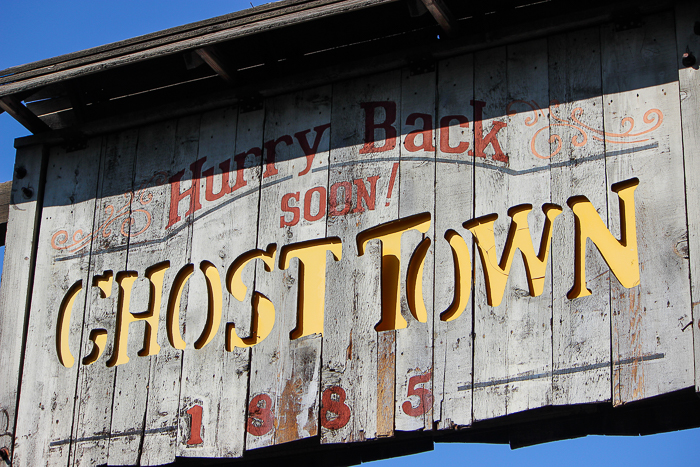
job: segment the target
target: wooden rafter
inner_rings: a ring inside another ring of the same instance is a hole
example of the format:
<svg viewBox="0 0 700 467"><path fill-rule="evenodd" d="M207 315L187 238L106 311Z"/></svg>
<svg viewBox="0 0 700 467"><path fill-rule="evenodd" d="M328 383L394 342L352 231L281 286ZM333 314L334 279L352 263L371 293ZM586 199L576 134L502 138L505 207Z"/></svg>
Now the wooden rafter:
<svg viewBox="0 0 700 467"><path fill-rule="evenodd" d="M79 123L85 122L87 119L86 112L86 108L81 94L79 88L74 81L68 81L64 84L68 93L68 97L72 106L75 115L78 122Z"/></svg>
<svg viewBox="0 0 700 467"><path fill-rule="evenodd" d="M456 37L459 33L459 27L456 19L443 0L421 0L430 13L445 32L447 34L452 37Z"/></svg>
<svg viewBox="0 0 700 467"><path fill-rule="evenodd" d="M50 131L50 127L23 105L20 99L14 96L5 96L0 99L0 108L7 112L16 120L31 132L34 134Z"/></svg>
<svg viewBox="0 0 700 467"><path fill-rule="evenodd" d="M230 85L235 85L235 72L236 70L225 57L220 54L215 47L211 46L197 49L195 51L209 67L213 69L216 73Z"/></svg>

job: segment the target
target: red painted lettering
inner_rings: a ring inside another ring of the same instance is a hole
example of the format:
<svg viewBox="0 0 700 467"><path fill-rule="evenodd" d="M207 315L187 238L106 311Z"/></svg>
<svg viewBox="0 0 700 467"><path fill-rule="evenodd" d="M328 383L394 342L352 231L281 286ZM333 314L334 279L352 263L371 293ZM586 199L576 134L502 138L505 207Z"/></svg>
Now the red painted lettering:
<svg viewBox="0 0 700 467"><path fill-rule="evenodd" d="M350 408L345 404L346 396L345 390L338 386L333 386L323 391L320 415L321 425L328 429L337 430L345 426L349 421L351 414ZM329 414L334 414L336 417L330 417Z"/></svg>
<svg viewBox="0 0 700 467"><path fill-rule="evenodd" d="M409 416L417 417L425 414L432 407L433 401L433 394L429 389L417 388L416 386L430 381L432 376L431 371L424 374L413 376L409 378L407 396L417 396L419 400L418 406L414 407L411 401L405 401L402 405L402 410Z"/></svg>
<svg viewBox="0 0 700 467"><path fill-rule="evenodd" d="M218 193L213 193L214 177L214 166L204 171L203 174L206 178L205 189L205 199L208 201L214 201L220 198L224 195L230 193L229 179L230 163L230 159L228 159L219 164L222 171L221 183L221 187Z"/></svg>
<svg viewBox="0 0 700 467"><path fill-rule="evenodd" d="M292 198L299 202L300 198L300 192L290 193L286 194L282 197L281 206L282 211L286 213L292 213L293 216L291 221L285 221L285 215L280 216L280 227L290 226L294 226L299 222L300 218L300 211L299 207L289 205L289 202Z"/></svg>
<svg viewBox="0 0 700 467"><path fill-rule="evenodd" d="M338 216L347 214L352 207L353 188L351 182L336 182L331 186L330 195L330 201L329 214L332 216ZM343 187L343 198L344 202L342 210L338 211L338 189Z"/></svg>
<svg viewBox="0 0 700 467"><path fill-rule="evenodd" d="M418 113L414 113L407 116L406 125L416 125L416 121L420 118L423 122L423 128L409 132L406 136L404 144L406 148L409 152L416 152L421 150L428 151L434 151L435 149L432 139L432 116L428 114ZM419 147L416 143L416 139L418 135L421 135L421 144Z"/></svg>
<svg viewBox="0 0 700 467"><path fill-rule="evenodd" d="M502 162L508 162L508 156L503 153L497 138L497 132L506 127L506 123L495 121L492 122L492 128L486 136L483 135L482 118L482 111L486 103L482 101L471 100L470 103L474 108L475 112L474 131L475 135L475 152L470 150L469 155L475 155L475 157L486 157L485 150L488 145L491 145L494 151L493 159Z"/></svg>
<svg viewBox="0 0 700 467"><path fill-rule="evenodd" d="M376 184L380 176L367 177L370 184L370 193L368 194L364 181L361 179L357 179L353 181L357 189L357 203L355 209L351 212L356 213L364 212L363 201L367 205L367 209L371 210L375 210L376 190Z"/></svg>
<svg viewBox="0 0 700 467"><path fill-rule="evenodd" d="M283 142L289 145L293 145L293 140L291 136L287 135L284 135L276 140L271 140L264 143L264 146L266 154L266 168L262 178L266 178L277 174L278 172L275 164L276 160L276 149L279 144Z"/></svg>
<svg viewBox="0 0 700 467"><path fill-rule="evenodd" d="M305 196L304 203L304 218L308 221L315 221L320 219L325 216L326 212L326 197L327 193L325 187L319 186L320 187L315 187L307 191ZM313 195L315 192L319 193L319 206L317 214L313 215L311 213L311 203Z"/></svg>
<svg viewBox="0 0 700 467"><path fill-rule="evenodd" d="M257 394L251 401L248 408L248 416L246 428L251 435L260 436L267 434L272 430L273 426L274 416L271 410L272 408L272 401L269 395L265 394Z"/></svg>
<svg viewBox="0 0 700 467"><path fill-rule="evenodd" d="M189 165L192 172L191 187L180 193L180 181L185 173L184 169L171 177L169 180L171 187L171 198L168 224L165 228L169 228L176 223L181 220L178 212L179 202L188 197L189 197L189 206L188 210L185 214L185 217L195 212L196 210L201 209L201 204L199 200L201 172L202 165L206 160L206 156Z"/></svg>
<svg viewBox="0 0 700 467"><path fill-rule="evenodd" d="M396 102L387 101L385 102L369 102L360 104L361 108L365 110L365 135L364 144L358 153L362 154L382 152L388 151L396 147L396 129L392 126L395 122L396 118ZM377 147L375 144L375 132L378 128L384 131L384 145ZM375 123L375 110L380 107L385 110L385 118L383 122L379 123Z"/></svg>
<svg viewBox="0 0 700 467"><path fill-rule="evenodd" d="M461 142L455 147L451 147L449 139L450 124L453 120L459 122L459 127L467 129L469 128L469 122L467 116L457 115L451 115L441 118L440 123L440 150L444 153L460 154L466 152L469 146L469 142L465 141Z"/></svg>
<svg viewBox="0 0 700 467"><path fill-rule="evenodd" d="M323 135L326 129L330 128L330 123L314 127L316 134L312 147L310 147L307 139L307 135L311 130L306 130L298 132L294 135L303 151L306 157L306 168L297 174L300 176L307 174L311 169L314 158L320 144Z"/></svg>
<svg viewBox="0 0 700 467"><path fill-rule="evenodd" d="M203 409L201 405L195 405L185 412L191 416L190 436L187 441L187 445L197 445L204 443L201 437L202 419L202 415Z"/></svg>

